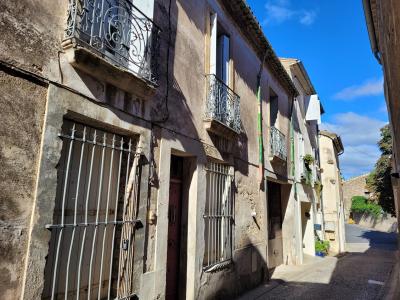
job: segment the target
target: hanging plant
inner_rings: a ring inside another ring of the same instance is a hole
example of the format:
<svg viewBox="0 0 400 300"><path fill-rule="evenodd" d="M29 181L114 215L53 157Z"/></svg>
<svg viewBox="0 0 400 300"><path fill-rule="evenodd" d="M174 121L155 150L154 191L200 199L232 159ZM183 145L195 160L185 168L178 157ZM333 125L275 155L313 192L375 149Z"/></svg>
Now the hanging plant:
<svg viewBox="0 0 400 300"><path fill-rule="evenodd" d="M320 199L323 187L322 183L318 180L316 180L314 184L314 188L316 192L318 199Z"/></svg>
<svg viewBox="0 0 400 300"><path fill-rule="evenodd" d="M306 166L307 167L309 168L311 164L313 164L315 160L313 156L310 154L306 154L303 159L304 162Z"/></svg>
<svg viewBox="0 0 400 300"><path fill-rule="evenodd" d="M312 175L312 171L308 168L306 167L301 177L301 181L302 183L307 185L312 186L313 177Z"/></svg>

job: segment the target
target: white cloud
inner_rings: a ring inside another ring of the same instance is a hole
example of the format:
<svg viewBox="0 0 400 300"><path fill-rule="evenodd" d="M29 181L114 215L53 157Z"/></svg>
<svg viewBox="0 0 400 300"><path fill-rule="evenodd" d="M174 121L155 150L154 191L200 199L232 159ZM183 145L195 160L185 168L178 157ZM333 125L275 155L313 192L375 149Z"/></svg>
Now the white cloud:
<svg viewBox="0 0 400 300"><path fill-rule="evenodd" d="M380 135L380 130L386 123L377 119L366 116L361 115L353 112L349 112L345 113L341 113L334 115L332 119L334 121L331 123L326 123L322 124L322 128L336 133L341 136L342 139L346 145L354 146L362 144L375 144L378 142Z"/></svg>
<svg viewBox="0 0 400 300"><path fill-rule="evenodd" d="M370 79L359 85L356 85L345 88L334 95L334 98L340 100L350 100L362 97L381 95L383 94L383 78L379 78L381 79Z"/></svg>
<svg viewBox="0 0 400 300"><path fill-rule="evenodd" d="M317 15L315 11L303 11L303 13L300 17L299 22L304 25L309 25L313 24L315 20Z"/></svg>
<svg viewBox="0 0 400 300"><path fill-rule="evenodd" d="M356 146L345 146L345 151L340 157L340 166L342 173L346 179L357 176L363 174L369 173L373 169L376 162L380 155L380 152L377 146L365 144L363 144Z"/></svg>
<svg viewBox="0 0 400 300"><path fill-rule="evenodd" d="M380 154L377 144L380 137L380 130L386 123L377 119L350 112L333 115L332 122L324 123L322 124L321 128L335 133L341 136L345 149L344 153L340 158L341 169L346 178L355 176L370 172L373 168Z"/></svg>
<svg viewBox="0 0 400 300"><path fill-rule="evenodd" d="M265 4L265 8L268 16L264 19L263 24L275 23L279 24L290 20L294 20L304 25L309 25L313 24L317 16L316 10L295 9L291 7L290 0L270 0Z"/></svg>

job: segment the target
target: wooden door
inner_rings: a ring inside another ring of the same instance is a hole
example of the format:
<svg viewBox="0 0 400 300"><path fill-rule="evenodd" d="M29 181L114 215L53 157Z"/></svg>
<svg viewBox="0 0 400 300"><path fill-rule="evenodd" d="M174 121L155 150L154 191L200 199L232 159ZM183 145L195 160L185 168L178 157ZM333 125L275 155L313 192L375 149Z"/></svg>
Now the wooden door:
<svg viewBox="0 0 400 300"><path fill-rule="evenodd" d="M273 182L268 182L268 247L268 266L270 269L278 266L283 263L283 251L282 228L282 223L283 219L282 216L281 193L281 185Z"/></svg>

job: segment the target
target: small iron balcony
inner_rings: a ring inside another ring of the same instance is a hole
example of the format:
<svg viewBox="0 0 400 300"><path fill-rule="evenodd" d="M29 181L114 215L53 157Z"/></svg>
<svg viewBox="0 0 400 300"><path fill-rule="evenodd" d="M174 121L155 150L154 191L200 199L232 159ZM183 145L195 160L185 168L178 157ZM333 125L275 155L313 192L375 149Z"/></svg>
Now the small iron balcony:
<svg viewBox="0 0 400 300"><path fill-rule="evenodd" d="M271 158L276 157L284 161L288 160L287 159L287 148L286 139L285 135L281 132L275 127L271 125L270 130L270 154L269 154Z"/></svg>
<svg viewBox="0 0 400 300"><path fill-rule="evenodd" d="M67 19L67 27L65 31L65 40L72 40L73 43L93 51L101 57L106 58L119 67L153 84L157 83L157 72L156 59L158 54L160 29L144 14L128 0L69 0L69 5Z"/></svg>
<svg viewBox="0 0 400 300"><path fill-rule="evenodd" d="M240 97L223 82L214 75L211 74L206 76L207 80L207 84L208 90L206 107L205 116L205 121L216 121L221 124L227 127L238 135L241 131L240 106ZM220 134L224 134L223 132L219 132Z"/></svg>

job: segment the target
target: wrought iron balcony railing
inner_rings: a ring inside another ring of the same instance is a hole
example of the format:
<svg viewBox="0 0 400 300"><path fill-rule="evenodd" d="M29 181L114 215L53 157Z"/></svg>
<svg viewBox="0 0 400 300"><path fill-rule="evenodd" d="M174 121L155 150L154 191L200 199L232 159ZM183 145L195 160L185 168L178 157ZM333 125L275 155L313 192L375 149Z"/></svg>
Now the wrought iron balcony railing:
<svg viewBox="0 0 400 300"><path fill-rule="evenodd" d="M205 115L205 120L215 120L219 122L228 127L237 133L240 133L241 129L240 110L240 97L231 90L224 82L217 78L215 74L206 75L207 79L208 92Z"/></svg>
<svg viewBox="0 0 400 300"><path fill-rule="evenodd" d="M129 0L69 0L69 6L67 20L67 27L65 31L65 40L73 38L75 43L94 51L101 56L107 58L120 67L154 84L157 82L157 68L156 59L158 54L160 29Z"/></svg>
<svg viewBox="0 0 400 300"><path fill-rule="evenodd" d="M285 161L287 160L287 146L286 139L285 135L281 132L275 127L271 125L270 130L270 155L271 157L275 156Z"/></svg>

